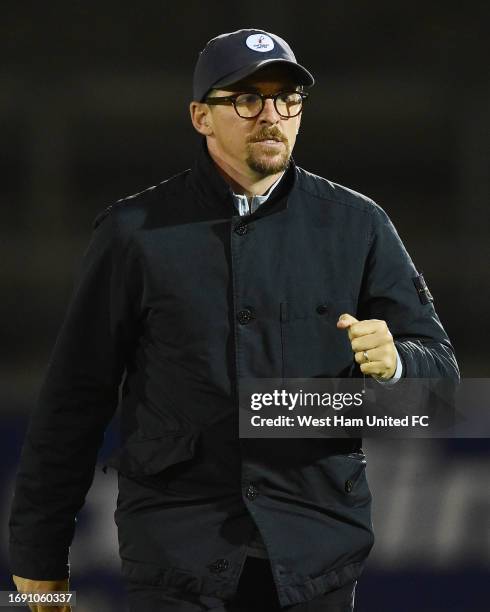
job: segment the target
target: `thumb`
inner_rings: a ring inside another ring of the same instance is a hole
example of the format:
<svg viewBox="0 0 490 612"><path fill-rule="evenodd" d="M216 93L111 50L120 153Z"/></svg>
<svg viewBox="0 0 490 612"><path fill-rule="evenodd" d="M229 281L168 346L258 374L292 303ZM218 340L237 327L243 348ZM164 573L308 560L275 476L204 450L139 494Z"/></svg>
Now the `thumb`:
<svg viewBox="0 0 490 612"><path fill-rule="evenodd" d="M359 322L358 321L357 319L348 313L344 313L339 316L339 318L337 322L337 328L340 329L346 329L348 328L355 323Z"/></svg>

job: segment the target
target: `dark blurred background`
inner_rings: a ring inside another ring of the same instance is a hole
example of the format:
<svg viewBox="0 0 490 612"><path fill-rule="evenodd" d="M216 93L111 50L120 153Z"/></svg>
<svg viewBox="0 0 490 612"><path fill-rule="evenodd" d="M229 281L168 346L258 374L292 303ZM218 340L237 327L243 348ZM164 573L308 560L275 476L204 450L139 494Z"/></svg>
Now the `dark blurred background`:
<svg viewBox="0 0 490 612"><path fill-rule="evenodd" d="M291 43L297 57L318 79L306 107L294 157L299 166L370 196L387 211L435 299L435 307L453 343L464 377L487 377L490 365L488 308L490 200L489 157L490 100L488 27L490 12L486 2L347 2L338 0L318 3L297 0L293 2L137 2L44 2L2 3L0 22L0 156L1 248L0 407L2 434L0 588L9 589L6 526L15 471L29 411L33 407L96 214L115 200L153 185L190 166L199 141L188 119L192 72L199 51L214 35L246 27L258 27L277 33ZM488 440L377 442L366 442L378 540L358 592L358 612L476 612L486 600L490 549L488 472L490 465ZM114 479L99 470L81 516L72 551L73 588L78 590L79 612L122 610L116 535L112 519L116 492Z"/></svg>

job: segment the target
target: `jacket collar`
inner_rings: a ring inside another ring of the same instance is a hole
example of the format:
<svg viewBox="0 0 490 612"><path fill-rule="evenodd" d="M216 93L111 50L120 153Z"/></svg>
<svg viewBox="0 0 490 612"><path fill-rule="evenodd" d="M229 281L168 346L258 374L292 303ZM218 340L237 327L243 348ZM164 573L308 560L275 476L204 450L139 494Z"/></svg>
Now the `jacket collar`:
<svg viewBox="0 0 490 612"><path fill-rule="evenodd" d="M233 193L231 188L221 175L208 152L205 138L203 137L189 177L189 185L201 203L206 209L226 218L230 218L239 214L234 206ZM297 182L297 173L295 161L291 158L289 166L268 200L253 213L243 218L251 220L272 214L287 208L289 195Z"/></svg>

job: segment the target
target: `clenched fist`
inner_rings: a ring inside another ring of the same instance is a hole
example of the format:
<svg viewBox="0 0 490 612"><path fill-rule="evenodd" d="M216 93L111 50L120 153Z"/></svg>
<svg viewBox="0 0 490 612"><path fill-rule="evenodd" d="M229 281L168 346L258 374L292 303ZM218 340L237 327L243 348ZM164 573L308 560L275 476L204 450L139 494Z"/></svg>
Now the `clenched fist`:
<svg viewBox="0 0 490 612"><path fill-rule="evenodd" d="M392 378L395 373L397 364L397 353L392 336L385 321L383 320L371 319L359 321L347 312L339 316L337 324L337 329L347 329L355 359L363 373L384 380Z"/></svg>

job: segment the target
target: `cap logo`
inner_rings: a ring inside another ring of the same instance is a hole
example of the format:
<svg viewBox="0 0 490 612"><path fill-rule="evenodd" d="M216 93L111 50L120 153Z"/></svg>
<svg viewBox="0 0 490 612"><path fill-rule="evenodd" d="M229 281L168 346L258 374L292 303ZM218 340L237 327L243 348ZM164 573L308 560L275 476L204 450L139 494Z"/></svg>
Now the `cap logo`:
<svg viewBox="0 0 490 612"><path fill-rule="evenodd" d="M271 51L274 47L274 42L271 37L261 34L254 34L249 36L246 40L246 45L251 49L255 51L262 52L267 52Z"/></svg>

